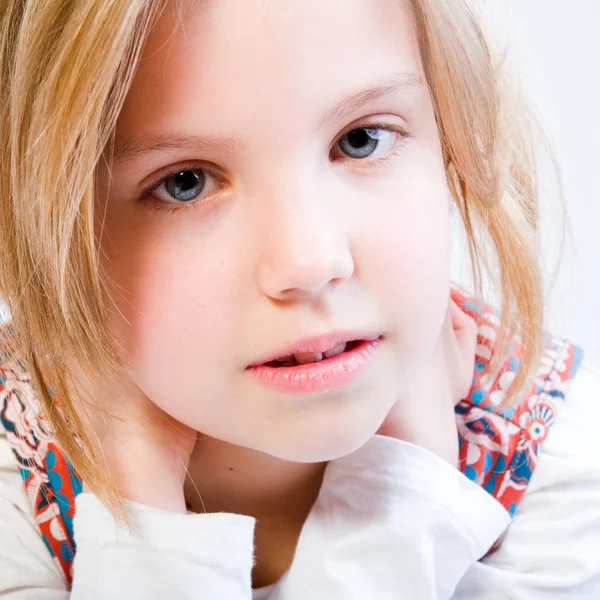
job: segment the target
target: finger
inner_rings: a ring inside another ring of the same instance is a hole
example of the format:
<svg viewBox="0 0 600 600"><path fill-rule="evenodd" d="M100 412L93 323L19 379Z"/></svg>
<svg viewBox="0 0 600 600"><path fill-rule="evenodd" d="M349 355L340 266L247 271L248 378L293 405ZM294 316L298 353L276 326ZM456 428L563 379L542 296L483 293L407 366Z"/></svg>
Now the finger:
<svg viewBox="0 0 600 600"><path fill-rule="evenodd" d="M462 292L457 289L453 287L450 289L451 300L459 306L464 304L466 300L466 299Z"/></svg>
<svg viewBox="0 0 600 600"><path fill-rule="evenodd" d="M475 361L475 355L477 343L477 323L469 315L464 313L456 304L452 303L452 320L454 331L454 347L455 351L453 355L456 361L454 367L457 378L456 381L462 382L458 390L459 398L461 399L467 396L471 387Z"/></svg>
<svg viewBox="0 0 600 600"><path fill-rule="evenodd" d="M466 358L474 360L475 351L477 340L477 324L474 319L462 311L459 307L454 304L452 310L452 319L455 336L459 347L463 355Z"/></svg>
<svg viewBox="0 0 600 600"><path fill-rule="evenodd" d="M452 297L450 300L450 310L452 321L453 327L455 330L464 328L469 326L469 321L472 320L469 315L465 313L455 301Z"/></svg>

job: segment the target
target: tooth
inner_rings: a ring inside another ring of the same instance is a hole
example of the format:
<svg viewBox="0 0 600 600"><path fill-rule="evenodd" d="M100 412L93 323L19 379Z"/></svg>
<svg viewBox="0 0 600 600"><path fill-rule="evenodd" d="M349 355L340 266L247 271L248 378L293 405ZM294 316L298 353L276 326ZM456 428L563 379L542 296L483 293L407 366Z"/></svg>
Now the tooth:
<svg viewBox="0 0 600 600"><path fill-rule="evenodd" d="M280 363L287 362L293 358L293 355L287 355L289 356L282 357L278 359L275 359L277 363L278 362L282 362Z"/></svg>
<svg viewBox="0 0 600 600"><path fill-rule="evenodd" d="M341 353L345 350L346 346L346 342L341 342L328 351L324 352L324 356L328 358L335 356Z"/></svg>
<svg viewBox="0 0 600 600"><path fill-rule="evenodd" d="M323 353L306 352L304 353L298 353L293 355L296 361L300 364L305 364L319 361L323 359Z"/></svg>

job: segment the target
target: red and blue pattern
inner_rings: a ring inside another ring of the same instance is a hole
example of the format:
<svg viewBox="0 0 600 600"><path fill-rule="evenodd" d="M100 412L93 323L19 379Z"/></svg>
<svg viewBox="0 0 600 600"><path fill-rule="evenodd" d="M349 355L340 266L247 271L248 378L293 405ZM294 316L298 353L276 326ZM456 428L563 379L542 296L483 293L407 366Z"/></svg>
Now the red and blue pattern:
<svg viewBox="0 0 600 600"><path fill-rule="evenodd" d="M521 349L518 337L513 340L509 352L497 372L490 373L494 342L499 331L500 321L497 311L454 290L452 295L462 309L475 319L478 325L478 341L472 386L467 397L458 404L455 411L460 447L460 470L497 499L511 515L515 513L537 463L540 446L545 439L582 360L583 352L568 342L546 334L541 359L532 384L514 408L500 407L520 361ZM72 564L76 548L73 536L73 523L76 496L81 492L81 481L66 458L53 441L47 421L41 416L38 403L26 365L18 359L10 344L12 329L9 325L0 330L0 416L9 442L15 454L42 537L69 586L72 579Z"/></svg>
<svg viewBox="0 0 600 600"><path fill-rule="evenodd" d="M454 296L463 310L475 319L478 325L478 340L473 382L469 394L455 409L459 438L460 467L466 476L494 496L513 517L537 463L540 446L544 442L583 358L583 351L567 341L545 333L543 349L535 376L527 392L514 407L500 407L520 364L521 346L518 336L511 341L508 353L496 373L491 373L488 368L493 357L493 345L499 332L500 314L491 307L474 301L460 294Z"/></svg>
<svg viewBox="0 0 600 600"><path fill-rule="evenodd" d="M30 376L25 364L15 356L9 342L13 326L7 325L0 332L0 418L17 461L20 471L42 538L69 585L71 581L71 567L75 551L73 531L73 521L75 509L74 498L82 489L81 481L64 455L52 440L44 419L40 414L37 399L31 384Z"/></svg>

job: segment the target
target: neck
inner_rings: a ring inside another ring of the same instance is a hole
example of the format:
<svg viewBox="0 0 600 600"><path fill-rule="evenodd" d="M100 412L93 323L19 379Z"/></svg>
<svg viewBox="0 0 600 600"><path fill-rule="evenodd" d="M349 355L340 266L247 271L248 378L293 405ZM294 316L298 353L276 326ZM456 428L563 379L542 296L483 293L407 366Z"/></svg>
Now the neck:
<svg viewBox="0 0 600 600"><path fill-rule="evenodd" d="M283 519L296 516L312 506L320 489L326 463L296 463L282 460L261 452L203 436L198 441L190 459L189 474L185 484L186 501L198 512L229 512L251 516L257 519Z"/></svg>
<svg viewBox="0 0 600 600"><path fill-rule="evenodd" d="M230 444L211 438L204 437L198 441L190 460L189 471L184 488L188 509L198 513L227 512L252 516L257 519L255 530L254 545L255 563L252 572L252 587L257 588L276 583L291 566L301 529L318 495L327 463L296 463L285 461L257 451Z"/></svg>

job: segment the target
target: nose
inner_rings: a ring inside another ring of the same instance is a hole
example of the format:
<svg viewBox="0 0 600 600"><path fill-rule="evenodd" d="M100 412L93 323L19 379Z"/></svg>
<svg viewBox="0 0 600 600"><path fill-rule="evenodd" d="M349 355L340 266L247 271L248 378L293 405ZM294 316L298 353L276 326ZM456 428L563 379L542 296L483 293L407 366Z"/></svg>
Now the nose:
<svg viewBox="0 0 600 600"><path fill-rule="evenodd" d="M256 271L257 282L264 294L273 299L295 301L315 299L325 291L350 279L355 269L349 237L347 221L333 199L329 202L309 192L301 194L296 187L295 193L288 193L262 207L261 214L266 216L261 220L259 245L260 249Z"/></svg>

